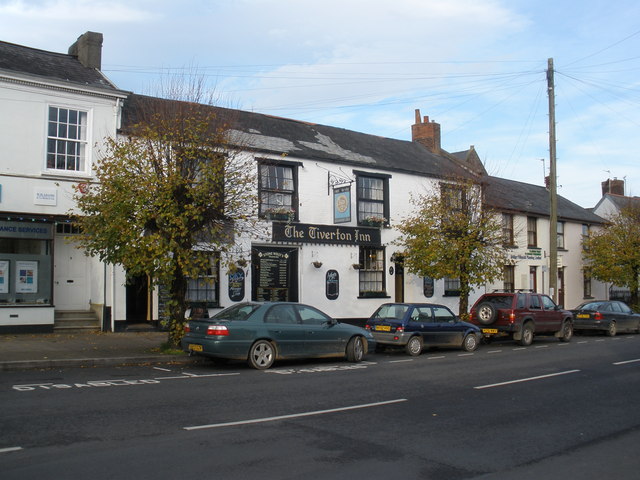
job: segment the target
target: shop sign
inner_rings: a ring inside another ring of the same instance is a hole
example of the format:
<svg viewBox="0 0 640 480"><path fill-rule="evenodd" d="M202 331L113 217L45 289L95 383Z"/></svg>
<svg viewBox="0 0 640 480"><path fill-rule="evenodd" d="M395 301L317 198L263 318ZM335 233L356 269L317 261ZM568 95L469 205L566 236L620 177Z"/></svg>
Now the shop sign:
<svg viewBox="0 0 640 480"><path fill-rule="evenodd" d="M23 222L0 221L0 238L21 238L44 239L51 239L53 235L53 225L49 223Z"/></svg>
<svg viewBox="0 0 640 480"><path fill-rule="evenodd" d="M53 188L34 188L34 204L38 205L57 206L57 190Z"/></svg>
<svg viewBox="0 0 640 480"><path fill-rule="evenodd" d="M381 238L380 229L375 228L306 224L293 224L274 222L272 230L272 240L279 242L287 242L342 245L365 246L381 246Z"/></svg>

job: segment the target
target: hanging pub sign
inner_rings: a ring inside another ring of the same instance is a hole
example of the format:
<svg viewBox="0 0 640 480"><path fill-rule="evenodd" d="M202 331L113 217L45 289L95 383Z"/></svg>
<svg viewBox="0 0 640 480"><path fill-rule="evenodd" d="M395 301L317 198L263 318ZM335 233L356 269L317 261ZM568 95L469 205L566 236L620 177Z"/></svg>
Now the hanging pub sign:
<svg viewBox="0 0 640 480"><path fill-rule="evenodd" d="M272 227L272 240L279 242L287 242L344 245L363 246L381 246L381 233L379 228L361 227L352 227L328 225L305 224L297 223L293 224L278 222L273 222Z"/></svg>
<svg viewBox="0 0 640 480"><path fill-rule="evenodd" d="M350 186L338 187L333 189L334 211L334 223L346 223L351 221L351 191Z"/></svg>
<svg viewBox="0 0 640 480"><path fill-rule="evenodd" d="M326 285L326 297L330 300L336 300L339 295L339 273L335 270L328 270L326 274L325 287Z"/></svg>
<svg viewBox="0 0 640 480"><path fill-rule="evenodd" d="M234 272L228 274L228 291L230 301L238 302L243 300L245 295L245 274L242 269L238 269Z"/></svg>
<svg viewBox="0 0 640 480"><path fill-rule="evenodd" d="M433 297L434 293L434 279L431 277L424 277L423 280L423 290L425 297L429 298Z"/></svg>

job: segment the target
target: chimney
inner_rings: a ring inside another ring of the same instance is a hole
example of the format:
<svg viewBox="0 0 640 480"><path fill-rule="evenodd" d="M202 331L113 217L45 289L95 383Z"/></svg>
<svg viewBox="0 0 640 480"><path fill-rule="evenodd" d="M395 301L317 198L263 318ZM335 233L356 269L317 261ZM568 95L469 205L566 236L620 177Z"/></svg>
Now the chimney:
<svg viewBox="0 0 640 480"><path fill-rule="evenodd" d="M69 46L68 54L76 57L84 67L100 70L101 68L101 60L103 37L103 33L90 32L86 32L78 38L76 42L70 47Z"/></svg>
<svg viewBox="0 0 640 480"><path fill-rule="evenodd" d="M601 183L602 189L602 195L609 194L624 196L624 188L625 184L624 180L620 180L616 178L612 179L608 179Z"/></svg>
<svg viewBox="0 0 640 480"><path fill-rule="evenodd" d="M441 150L441 137L440 124L433 121L429 123L429 117L425 116L423 121L421 121L420 110L416 108L415 113L415 123L412 127L412 141L420 143L433 153L439 154Z"/></svg>

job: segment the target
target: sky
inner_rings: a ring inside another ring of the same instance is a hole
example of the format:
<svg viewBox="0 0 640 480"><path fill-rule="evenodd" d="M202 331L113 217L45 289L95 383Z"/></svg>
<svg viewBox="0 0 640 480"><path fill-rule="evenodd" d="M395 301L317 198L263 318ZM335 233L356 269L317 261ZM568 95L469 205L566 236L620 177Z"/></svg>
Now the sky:
<svg viewBox="0 0 640 480"><path fill-rule="evenodd" d="M196 78L206 83L221 106L338 127L409 142L416 109L441 125L442 148L449 152L468 150L472 144L491 175L543 186L549 171L549 105L547 76L550 58L553 64L558 194L584 207L591 208L602 198L601 183L609 178L625 179L625 194L640 196L640 164L635 143L640 136L640 2L633 0L325 0L321 2L306 0L0 0L0 40L63 54L84 31L103 33L102 71L121 89L160 97L175 78Z"/></svg>

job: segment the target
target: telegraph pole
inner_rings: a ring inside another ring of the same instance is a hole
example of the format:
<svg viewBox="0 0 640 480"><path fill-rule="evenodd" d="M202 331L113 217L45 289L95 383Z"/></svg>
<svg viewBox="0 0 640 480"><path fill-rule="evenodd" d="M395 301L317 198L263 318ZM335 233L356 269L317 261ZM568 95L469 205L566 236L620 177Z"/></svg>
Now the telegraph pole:
<svg viewBox="0 0 640 480"><path fill-rule="evenodd" d="M557 304L558 299L557 282L558 284L557 231L558 222L557 217L557 186L556 163L556 145L555 122L555 108L554 75L553 58L548 58L548 64L547 75L548 91L549 113L549 141L550 163L549 185L550 201L549 249L549 281L550 295Z"/></svg>

